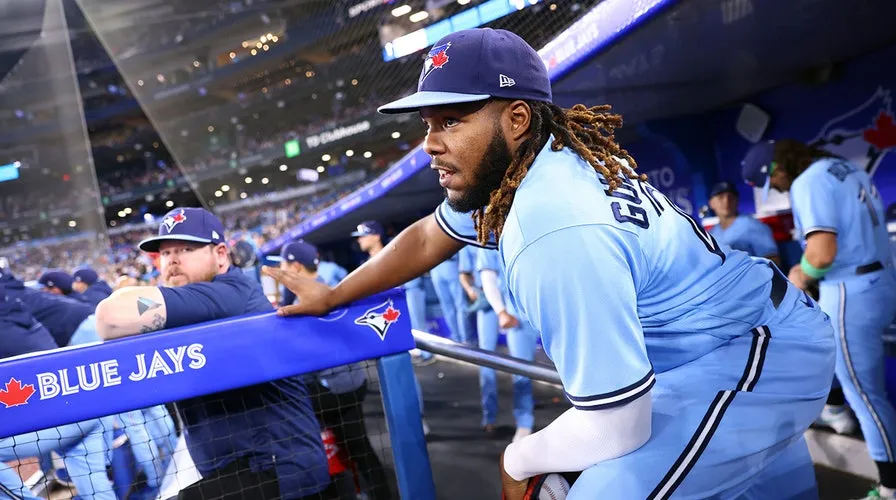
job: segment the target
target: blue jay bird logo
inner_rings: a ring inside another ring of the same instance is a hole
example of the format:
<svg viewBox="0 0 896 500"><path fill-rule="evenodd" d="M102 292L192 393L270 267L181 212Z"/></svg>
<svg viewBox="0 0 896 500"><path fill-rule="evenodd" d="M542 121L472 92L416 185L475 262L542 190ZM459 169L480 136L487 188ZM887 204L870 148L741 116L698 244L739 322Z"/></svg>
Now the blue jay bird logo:
<svg viewBox="0 0 896 500"><path fill-rule="evenodd" d="M393 307L393 300L389 300L377 306L367 310L361 317L355 319L354 323L358 325L365 325L371 328L377 333L381 340L384 340L387 332L390 326L397 321L401 314L401 312Z"/></svg>
<svg viewBox="0 0 896 500"><path fill-rule="evenodd" d="M817 136L808 142L813 145L821 147L844 158L865 169L872 177L882 161L896 146L896 117L893 112L891 94L890 90L879 87L869 99L852 109L832 119L822 126Z"/></svg>
<svg viewBox="0 0 896 500"><path fill-rule="evenodd" d="M451 46L450 42L444 44L432 47L428 53L424 63L424 67L419 82L422 83L430 73L436 69L443 68L449 60L447 52Z"/></svg>

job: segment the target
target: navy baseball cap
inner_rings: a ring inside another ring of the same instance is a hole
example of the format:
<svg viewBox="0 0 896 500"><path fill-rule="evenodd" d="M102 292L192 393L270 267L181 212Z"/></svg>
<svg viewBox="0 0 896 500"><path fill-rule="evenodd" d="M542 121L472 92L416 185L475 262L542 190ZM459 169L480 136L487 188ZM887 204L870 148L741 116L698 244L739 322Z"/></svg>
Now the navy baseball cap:
<svg viewBox="0 0 896 500"><path fill-rule="evenodd" d="M61 270L50 270L43 273L38 280L38 283L46 288L57 287L65 293L70 293L72 290L73 279L71 275Z"/></svg>
<svg viewBox="0 0 896 500"><path fill-rule="evenodd" d="M773 168L774 148L775 148L774 141L769 140L760 142L751 146L742 162L742 175L746 183L754 187L762 187L762 201L767 199L770 188L770 176Z"/></svg>
<svg viewBox="0 0 896 500"><path fill-rule="evenodd" d="M429 51L424 62L424 67L418 81L418 92L380 107L378 111L384 114L392 114L414 112L423 107L483 101L492 97L552 102L552 91L545 64L531 46L517 35L509 31L485 28L457 31L440 39Z"/></svg>
<svg viewBox="0 0 896 500"><path fill-rule="evenodd" d="M711 191L710 198L711 198L723 193L731 193L737 195L739 194L736 188L732 183L726 181L715 183Z"/></svg>
<svg viewBox="0 0 896 500"><path fill-rule="evenodd" d="M281 250L280 260L287 262L297 262L305 266L317 266L319 263L318 251L316 247L308 243L301 241L285 244Z"/></svg>
<svg viewBox="0 0 896 500"><path fill-rule="evenodd" d="M73 274L73 280L76 282L82 282L89 286L95 284L99 278L97 273L92 269L88 267L82 267L75 270Z"/></svg>
<svg viewBox="0 0 896 500"><path fill-rule="evenodd" d="M211 244L225 243L224 234L224 227L218 218L208 211L202 208L175 208L165 215L159 227L158 236L149 238L142 241L138 244L139 249L145 252L158 252L161 242L171 240L188 241Z"/></svg>
<svg viewBox="0 0 896 500"><path fill-rule="evenodd" d="M381 236L385 236L385 231L382 225L376 221L370 220L362 222L358 225L355 232L351 233L351 237L359 237L369 235L377 234Z"/></svg>

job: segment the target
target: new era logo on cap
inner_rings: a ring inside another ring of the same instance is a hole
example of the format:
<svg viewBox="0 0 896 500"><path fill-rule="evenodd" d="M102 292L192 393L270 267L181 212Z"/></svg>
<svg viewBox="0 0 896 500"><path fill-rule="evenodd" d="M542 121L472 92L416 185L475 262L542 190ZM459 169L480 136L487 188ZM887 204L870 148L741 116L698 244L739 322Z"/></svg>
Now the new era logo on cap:
<svg viewBox="0 0 896 500"><path fill-rule="evenodd" d="M515 80L503 74L499 74L499 86L502 87L510 87L516 84Z"/></svg>

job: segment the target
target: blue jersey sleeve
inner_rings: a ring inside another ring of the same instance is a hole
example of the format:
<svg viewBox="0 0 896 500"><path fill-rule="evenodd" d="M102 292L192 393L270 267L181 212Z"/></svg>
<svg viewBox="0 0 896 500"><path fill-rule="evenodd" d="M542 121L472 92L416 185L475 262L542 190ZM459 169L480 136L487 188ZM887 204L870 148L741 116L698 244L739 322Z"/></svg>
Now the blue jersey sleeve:
<svg viewBox="0 0 896 500"><path fill-rule="evenodd" d="M778 255L779 251L771 229L768 225L758 220L750 218L753 222L749 234L751 238L751 244L753 251L753 255L761 257L767 257L773 255Z"/></svg>
<svg viewBox="0 0 896 500"><path fill-rule="evenodd" d="M500 275L502 272L502 265L500 261L500 255L498 251L481 248L476 251L476 261L475 268L476 272L480 272L484 270L489 270L494 271Z"/></svg>
<svg viewBox="0 0 896 500"><path fill-rule="evenodd" d="M227 275L217 276L214 281L195 283L179 287L160 287L165 303L167 311L167 317L166 328L172 328L225 318L248 313L248 305L251 301L253 292L247 280L243 280Z"/></svg>
<svg viewBox="0 0 896 500"><path fill-rule="evenodd" d="M466 244L482 247L478 240L476 228L471 213L462 213L454 211L448 204L446 198L437 208L434 214L436 221L445 233L450 237ZM493 238L484 246L487 248L497 248Z"/></svg>
<svg viewBox="0 0 896 500"><path fill-rule="evenodd" d="M604 225L582 225L554 231L529 244L508 265L507 271L514 302L520 307L532 325L541 335L545 349L557 368L568 398L576 408L583 410L597 410L625 404L647 393L655 383L654 371L647 355L642 328L638 317L636 286L641 266L641 253L634 235Z"/></svg>
<svg viewBox="0 0 896 500"><path fill-rule="evenodd" d="M816 231L839 233L839 226L838 205L834 195L834 187L830 181L834 178L825 173L808 171L804 173L805 177L798 177L791 187L791 195L792 209L797 219L802 232L800 236L804 238L809 234Z"/></svg>

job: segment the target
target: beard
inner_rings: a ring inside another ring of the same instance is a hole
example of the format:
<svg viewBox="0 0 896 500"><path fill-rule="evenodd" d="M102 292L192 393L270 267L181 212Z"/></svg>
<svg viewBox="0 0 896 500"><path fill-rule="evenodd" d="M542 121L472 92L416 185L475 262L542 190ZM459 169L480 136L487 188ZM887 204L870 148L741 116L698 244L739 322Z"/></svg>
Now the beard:
<svg viewBox="0 0 896 500"><path fill-rule="evenodd" d="M168 287L177 287L199 282L210 282L216 275L216 269L211 267L208 269L201 272L199 276L192 276L185 273L183 269L177 266L169 266L164 273L164 284Z"/></svg>
<svg viewBox="0 0 896 500"><path fill-rule="evenodd" d="M466 191L456 191L454 198L445 190L446 199L450 208L459 213L467 213L487 206L492 192L499 188L506 172L513 158L512 154L503 136L497 126L493 131L492 138L480 163L470 173L472 179Z"/></svg>

